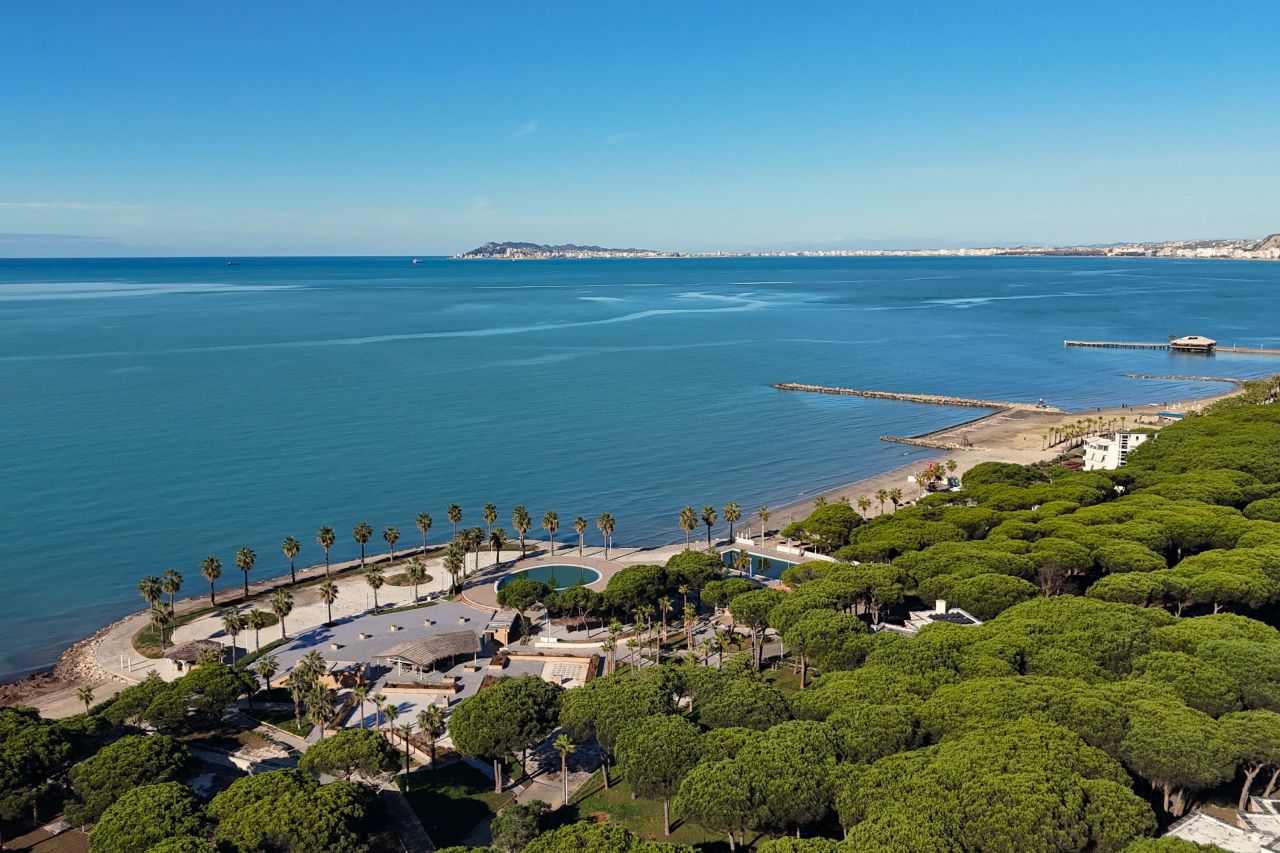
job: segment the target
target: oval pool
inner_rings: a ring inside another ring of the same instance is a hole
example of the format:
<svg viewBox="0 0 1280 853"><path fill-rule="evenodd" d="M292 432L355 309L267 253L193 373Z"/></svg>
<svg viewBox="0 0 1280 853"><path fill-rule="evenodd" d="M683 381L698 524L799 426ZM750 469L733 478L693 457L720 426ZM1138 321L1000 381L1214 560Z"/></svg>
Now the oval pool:
<svg viewBox="0 0 1280 853"><path fill-rule="evenodd" d="M588 585L599 580L602 576L599 571L585 566L567 565L542 565L510 573L498 580L496 585L498 589L516 579L526 578L541 582L556 590L566 589L578 585Z"/></svg>

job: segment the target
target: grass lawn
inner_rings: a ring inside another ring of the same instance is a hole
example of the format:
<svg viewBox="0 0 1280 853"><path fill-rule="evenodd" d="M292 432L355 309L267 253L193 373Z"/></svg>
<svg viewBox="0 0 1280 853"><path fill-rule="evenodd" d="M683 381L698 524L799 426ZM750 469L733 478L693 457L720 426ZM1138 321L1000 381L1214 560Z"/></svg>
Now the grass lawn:
<svg viewBox="0 0 1280 853"><path fill-rule="evenodd" d="M148 658L159 658L162 654L161 638L159 630L153 625L148 624L134 635L132 643L136 651ZM173 646L172 637L176 628L213 613L215 608L204 607L177 616L173 625L166 630L169 646ZM245 628L237 639L237 645L244 645L253 641L254 631ZM263 610L266 624L259 634L278 623L278 618L268 610Z"/></svg>
<svg viewBox="0 0 1280 853"><path fill-rule="evenodd" d="M257 720L270 724L289 733L303 738L309 733L313 726L304 716L300 726L297 722L292 709L268 709L256 705L252 710L246 710L245 713Z"/></svg>
<svg viewBox="0 0 1280 853"><path fill-rule="evenodd" d="M768 670L763 675L765 682L771 685L787 696L794 694L800 690L800 674L787 668L781 668L777 670ZM809 675L811 685L814 675L813 670Z"/></svg>
<svg viewBox="0 0 1280 853"><path fill-rule="evenodd" d="M410 587L414 584L406 572L399 572L385 577L385 583L390 586L401 587ZM420 586L431 582L433 578L429 573L423 580L419 582Z"/></svg>
<svg viewBox="0 0 1280 853"><path fill-rule="evenodd" d="M435 606L436 601L428 601L424 602L420 602L389 609L383 609L378 611L378 615L384 615L398 613Z"/></svg>
<svg viewBox="0 0 1280 853"><path fill-rule="evenodd" d="M567 817L568 821L587 819L592 815L601 813L607 815L610 822L616 823L645 838L677 844L698 845L705 851L729 850L726 837L718 832L712 832L696 824L682 821L673 814L672 833L669 837L663 835L661 801L639 798L632 800L629 786L615 774L611 788L605 791L601 775L598 770L591 778L573 797ZM746 841L753 846L766 838L749 832Z"/></svg>
<svg viewBox="0 0 1280 853"><path fill-rule="evenodd" d="M511 792L494 793L492 779L468 764L460 762L438 770L418 770L409 775L407 798L433 842L439 847L459 845L471 830L513 799Z"/></svg>

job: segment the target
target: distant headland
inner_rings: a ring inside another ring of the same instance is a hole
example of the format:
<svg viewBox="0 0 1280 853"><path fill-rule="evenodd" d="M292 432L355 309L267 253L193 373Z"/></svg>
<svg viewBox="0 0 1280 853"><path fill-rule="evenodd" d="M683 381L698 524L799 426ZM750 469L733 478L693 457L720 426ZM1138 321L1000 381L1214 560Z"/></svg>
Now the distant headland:
<svg viewBox="0 0 1280 853"><path fill-rule="evenodd" d="M1280 260L1280 233L1274 233L1260 240L1251 238L1172 241L1065 246L1021 246L901 249L828 249L727 252L678 252L633 248L607 248L599 246L570 244L550 245L521 242L487 242L477 248L452 256L456 259L542 260L561 259L594 259L772 257L868 257L881 256L916 257L1015 256L1132 257L1267 260Z"/></svg>

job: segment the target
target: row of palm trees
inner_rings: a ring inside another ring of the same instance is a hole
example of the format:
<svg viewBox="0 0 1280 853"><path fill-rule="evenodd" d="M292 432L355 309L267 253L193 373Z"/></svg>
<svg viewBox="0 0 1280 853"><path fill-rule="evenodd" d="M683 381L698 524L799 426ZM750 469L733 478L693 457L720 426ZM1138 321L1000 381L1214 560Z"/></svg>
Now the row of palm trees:
<svg viewBox="0 0 1280 853"><path fill-rule="evenodd" d="M1079 419L1073 423L1051 427L1047 432L1042 434L1042 449L1047 449L1064 442L1068 442L1068 447L1074 447L1090 436L1117 431L1117 422L1120 432L1124 430L1127 420L1126 416L1112 417L1091 416Z"/></svg>

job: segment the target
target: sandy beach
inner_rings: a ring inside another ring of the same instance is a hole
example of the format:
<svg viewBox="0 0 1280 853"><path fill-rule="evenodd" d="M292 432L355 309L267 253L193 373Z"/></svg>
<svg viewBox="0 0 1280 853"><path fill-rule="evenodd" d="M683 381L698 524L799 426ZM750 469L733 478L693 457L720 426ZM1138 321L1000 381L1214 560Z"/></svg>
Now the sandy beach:
<svg viewBox="0 0 1280 853"><path fill-rule="evenodd" d="M938 446L926 455L918 455L911 463L771 508L770 531L779 529L811 512L819 495L830 502L846 497L854 503L863 495L871 498L879 489L901 488L906 504L920 498L925 492L909 480L929 460L954 459L958 476L981 462L996 461L1031 464L1055 457L1066 449L1065 443L1048 448L1044 437L1055 427L1064 427L1088 417L1124 424L1125 428L1160 426L1157 412L1189 412L1241 392L1240 386L1185 400L1149 402L1141 405L1058 413L1006 409L913 438ZM108 698L128 683L114 665L117 658L140 658L132 646L132 635L146 623L145 610L125 616L66 649L51 673L40 673L0 686L0 704L29 703L52 716L64 716L82 710L74 691L81 685L93 686L97 701ZM360 561L333 562L331 572L349 572L336 581L346 593L334 609L335 616L367 607L367 589L360 574L350 572ZM314 587L294 588L296 604L289 623L297 628L324 620L324 611ZM440 563L443 553L438 544L429 549L426 562L432 578L422 591L441 591L448 581ZM177 629L178 641L211 633L216 616L206 616ZM251 599L288 582L287 572L250 583ZM207 595L197 595L178 600L176 609L179 615L208 605ZM384 603L402 603L410 593L408 588L386 586L381 596ZM298 569L299 582L312 581L325 573L323 563ZM235 604L243 600L240 590L225 590L219 593L219 606ZM738 526L745 534L760 529L759 517L751 513ZM405 548L396 553L399 560L419 552L421 548ZM368 564L388 561L389 553L368 556ZM146 672L130 673L130 681L142 677ZM875 503L869 512L872 517L881 511ZM659 550L670 543L654 543ZM627 549L647 553L652 549ZM481 565L491 564L491 555Z"/></svg>

